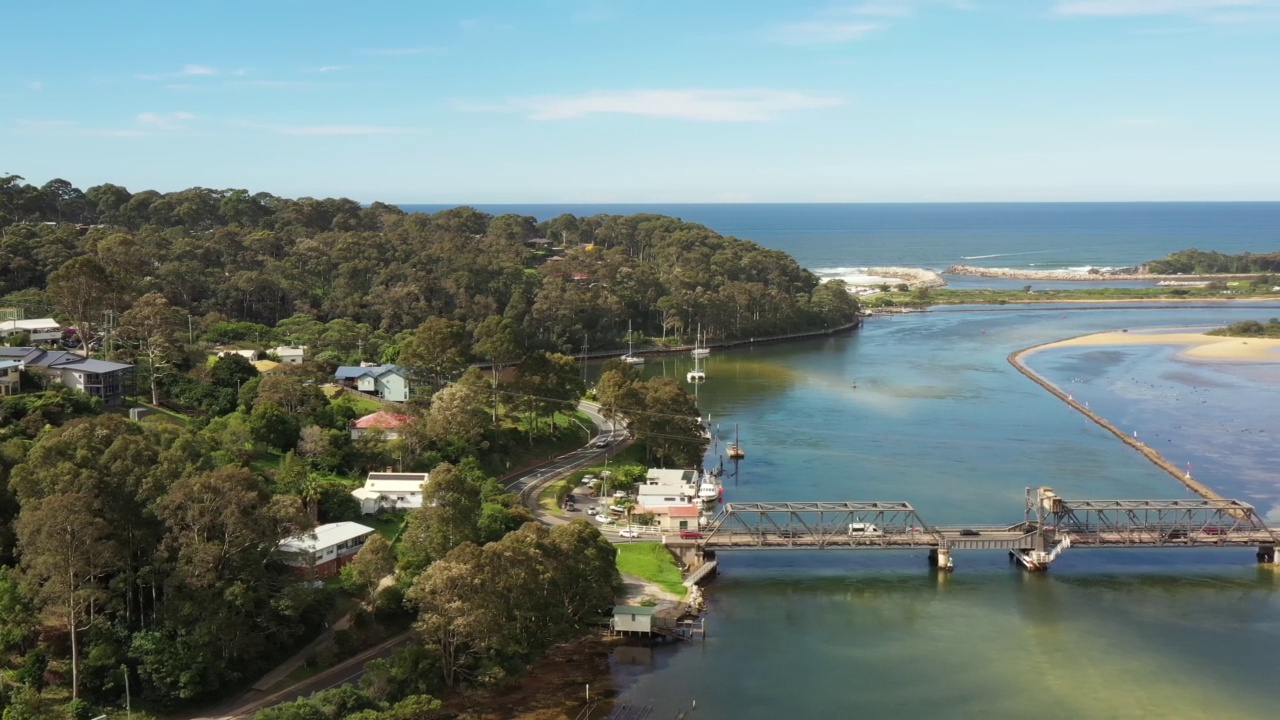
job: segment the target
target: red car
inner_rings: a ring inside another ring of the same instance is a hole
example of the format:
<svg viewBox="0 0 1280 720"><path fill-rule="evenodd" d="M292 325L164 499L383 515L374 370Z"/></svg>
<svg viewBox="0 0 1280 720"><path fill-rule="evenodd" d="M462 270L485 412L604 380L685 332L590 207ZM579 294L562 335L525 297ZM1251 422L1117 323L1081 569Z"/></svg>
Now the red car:
<svg viewBox="0 0 1280 720"><path fill-rule="evenodd" d="M679 534L681 539L699 539L703 537L701 533L697 531L693 530L681 530Z"/></svg>

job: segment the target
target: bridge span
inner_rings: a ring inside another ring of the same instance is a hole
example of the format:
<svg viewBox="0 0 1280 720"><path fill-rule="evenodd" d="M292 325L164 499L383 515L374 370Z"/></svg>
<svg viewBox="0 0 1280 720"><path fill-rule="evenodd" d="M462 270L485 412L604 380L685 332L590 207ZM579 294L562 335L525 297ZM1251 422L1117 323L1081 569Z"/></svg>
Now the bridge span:
<svg viewBox="0 0 1280 720"><path fill-rule="evenodd" d="M685 563L695 565L709 552L763 550L890 550L929 549L931 563L944 570L953 569L952 550L1006 550L1028 570L1043 571L1068 548L1205 548L1256 547L1259 562L1276 563L1279 539L1248 503L1224 499L1135 500L1065 500L1048 487L1026 489L1024 518L1008 525L931 525L907 502L797 502L727 503L695 539L668 542L674 550L691 552Z"/></svg>

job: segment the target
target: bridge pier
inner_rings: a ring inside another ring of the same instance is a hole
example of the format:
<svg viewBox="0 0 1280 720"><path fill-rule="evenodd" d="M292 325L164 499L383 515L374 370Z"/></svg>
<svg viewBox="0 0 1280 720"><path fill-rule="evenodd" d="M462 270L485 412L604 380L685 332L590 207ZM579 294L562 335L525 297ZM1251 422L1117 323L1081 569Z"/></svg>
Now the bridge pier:
<svg viewBox="0 0 1280 720"><path fill-rule="evenodd" d="M938 548L936 549L931 549L929 553L928 560L931 567L934 567L941 571L950 571L954 569L954 563L948 548Z"/></svg>
<svg viewBox="0 0 1280 720"><path fill-rule="evenodd" d="M1276 551L1276 546L1272 545L1262 545L1258 547L1256 555L1258 563L1270 565L1280 564L1280 556Z"/></svg>

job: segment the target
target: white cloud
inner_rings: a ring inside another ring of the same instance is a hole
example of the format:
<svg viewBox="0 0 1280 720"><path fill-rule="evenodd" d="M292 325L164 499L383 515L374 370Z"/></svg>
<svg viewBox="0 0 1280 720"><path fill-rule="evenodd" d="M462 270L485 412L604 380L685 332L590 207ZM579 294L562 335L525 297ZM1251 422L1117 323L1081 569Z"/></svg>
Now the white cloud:
<svg viewBox="0 0 1280 720"><path fill-rule="evenodd" d="M712 90L705 89L653 89L643 90L594 91L579 95L539 96L513 98L505 105L497 107L470 106L459 109L480 110L516 110L535 120L563 120L598 114L618 114L660 118L716 122L734 122L771 120L787 112L826 108L840 105L842 101L836 96L795 91L767 89Z"/></svg>
<svg viewBox="0 0 1280 720"><path fill-rule="evenodd" d="M38 120L20 119L15 122L20 127L31 132L48 135L69 136L118 137L140 137L147 134L144 130L136 128L83 128L77 122L69 120Z"/></svg>
<svg viewBox="0 0 1280 720"><path fill-rule="evenodd" d="M315 72L323 73L343 71L349 69L350 65L326 65L315 68Z"/></svg>
<svg viewBox="0 0 1280 720"><path fill-rule="evenodd" d="M410 56L430 54L439 54L443 52L442 49L429 46L416 46L414 47L382 48L372 48L360 50L359 53L364 55L379 56Z"/></svg>
<svg viewBox="0 0 1280 720"><path fill-rule="evenodd" d="M239 121L232 121L230 126L240 128L262 130L280 135L297 136L367 136L412 134L419 131L410 128L372 125L276 125Z"/></svg>
<svg viewBox="0 0 1280 720"><path fill-rule="evenodd" d="M1275 0L1058 0L1053 9L1054 14L1066 16L1107 16L1111 17L1175 15L1212 15L1218 12L1241 10L1258 10L1280 6Z"/></svg>
<svg viewBox="0 0 1280 720"><path fill-rule="evenodd" d="M36 81L31 81L26 84L27 88L31 90L43 90L43 85L42 81Z"/></svg>
<svg viewBox="0 0 1280 720"><path fill-rule="evenodd" d="M883 23L845 22L831 20L816 20L785 24L778 27L772 32L772 38L777 42L785 44L800 45L841 43L859 39L870 33L883 28Z"/></svg>
<svg viewBox="0 0 1280 720"><path fill-rule="evenodd" d="M908 0L880 0L842 9L838 12L845 14L870 16L879 17L903 17L913 14L913 3Z"/></svg>
<svg viewBox="0 0 1280 720"><path fill-rule="evenodd" d="M138 115L135 119L140 126L163 130L174 130L183 123L197 118L193 113L178 111L180 112L165 113L145 112Z"/></svg>
<svg viewBox="0 0 1280 720"><path fill-rule="evenodd" d="M207 65L192 64L188 64L183 66L180 70L172 72L155 74L140 74L136 76L140 79L147 80L161 80L188 77L210 77L219 75L219 71L215 68ZM242 71L237 71L237 74L242 74Z"/></svg>

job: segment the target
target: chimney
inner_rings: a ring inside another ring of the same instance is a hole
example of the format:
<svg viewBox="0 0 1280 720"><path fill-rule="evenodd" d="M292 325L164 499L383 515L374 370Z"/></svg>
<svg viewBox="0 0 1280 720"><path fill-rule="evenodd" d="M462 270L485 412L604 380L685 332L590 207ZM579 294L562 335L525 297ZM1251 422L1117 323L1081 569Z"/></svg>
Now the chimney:
<svg viewBox="0 0 1280 720"><path fill-rule="evenodd" d="M387 466L385 470L386 473L393 473L394 471L393 467Z"/></svg>

